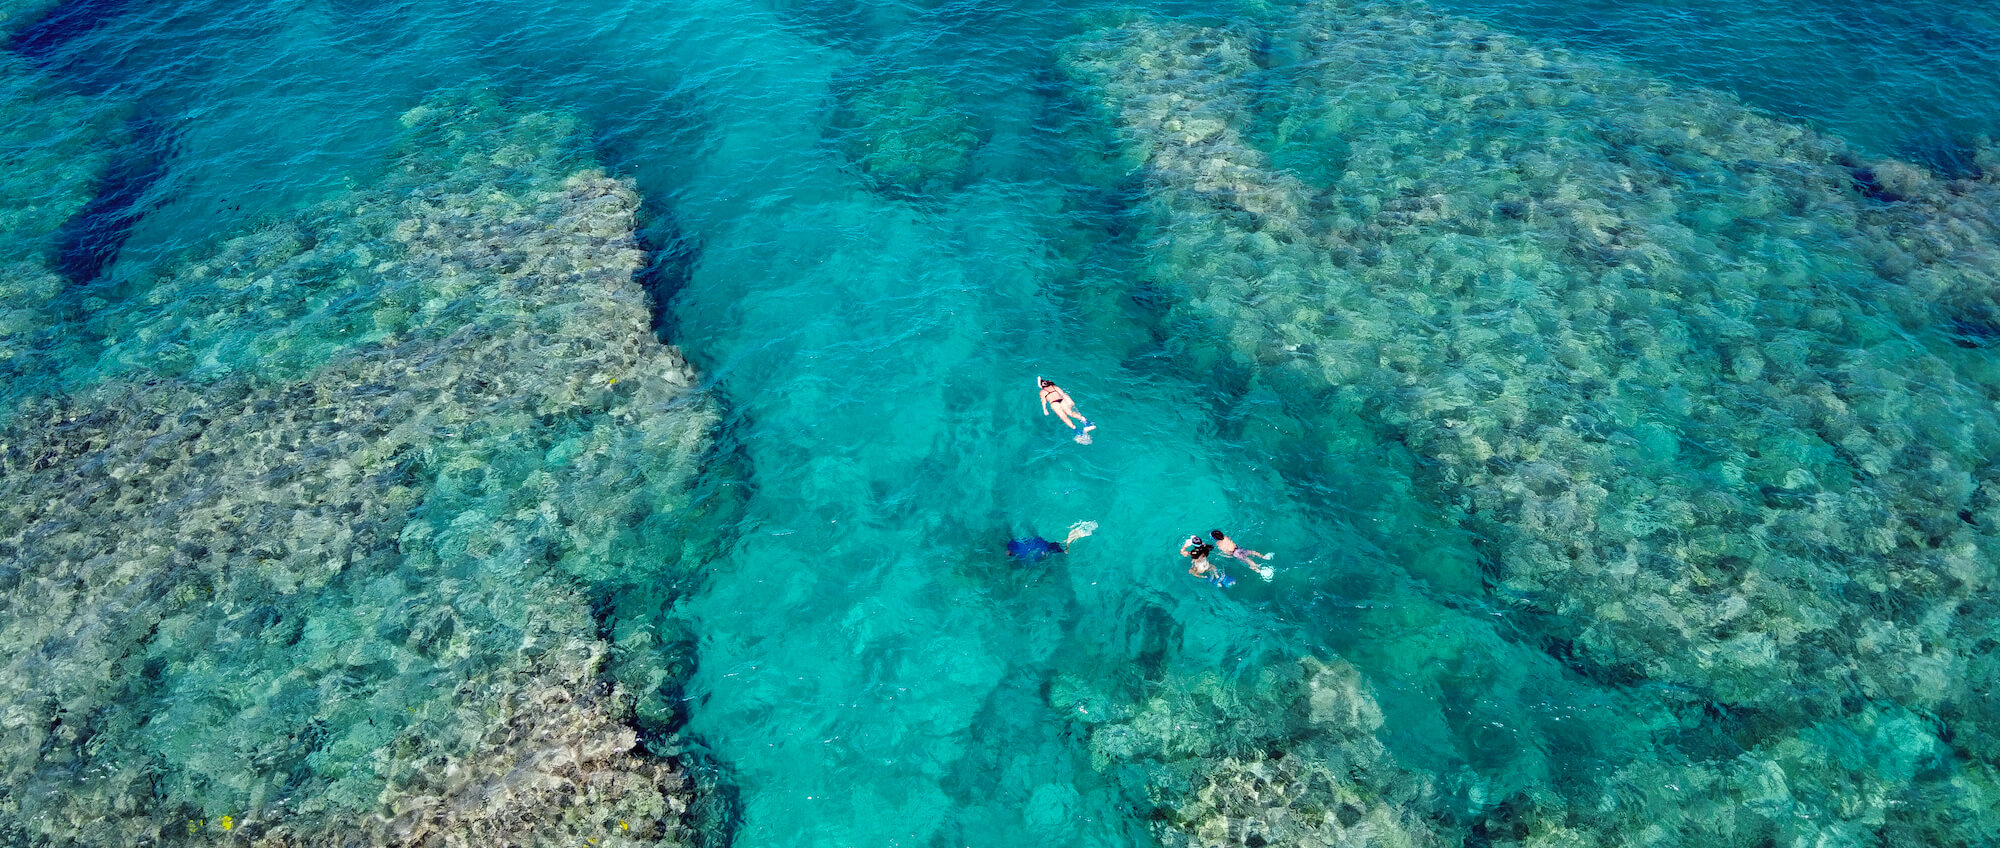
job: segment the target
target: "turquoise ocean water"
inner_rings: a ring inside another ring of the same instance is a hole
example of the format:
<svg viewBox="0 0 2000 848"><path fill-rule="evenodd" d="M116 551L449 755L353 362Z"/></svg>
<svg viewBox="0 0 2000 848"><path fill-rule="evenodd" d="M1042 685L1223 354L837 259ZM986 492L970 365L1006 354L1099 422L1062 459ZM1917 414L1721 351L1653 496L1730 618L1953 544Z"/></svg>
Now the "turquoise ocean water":
<svg viewBox="0 0 2000 848"><path fill-rule="evenodd" d="M1984 845L2000 839L2000 465L2000 16L1955 4L1414 2L1064 4L846 0L275 3L12 0L0 97L7 155L0 281L0 843L327 845ZM1274 577L1219 589L1186 575L1179 540L1215 527L1276 556ZM1099 426L1088 446L1037 408L1031 378L1057 379ZM1096 526L1066 554L1028 565L1006 557L1010 537L1060 537L1080 521Z"/></svg>

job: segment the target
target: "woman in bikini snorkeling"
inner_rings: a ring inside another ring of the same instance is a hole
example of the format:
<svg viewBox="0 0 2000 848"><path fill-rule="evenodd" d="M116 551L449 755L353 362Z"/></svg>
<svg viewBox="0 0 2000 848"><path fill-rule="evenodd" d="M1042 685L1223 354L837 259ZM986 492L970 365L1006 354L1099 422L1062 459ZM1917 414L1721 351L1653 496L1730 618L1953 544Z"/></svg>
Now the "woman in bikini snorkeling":
<svg viewBox="0 0 2000 848"><path fill-rule="evenodd" d="M1038 378L1041 401L1045 417L1052 411L1068 426L1073 430L1079 430L1075 440L1082 444L1090 444L1089 432L1096 427L1077 410L1073 401L1066 392L1051 381Z"/></svg>
<svg viewBox="0 0 2000 848"><path fill-rule="evenodd" d="M1230 578L1217 566L1208 559L1209 554L1216 549L1196 536L1191 536L1181 545L1180 554L1190 560L1189 574L1207 580L1218 587L1227 588L1234 584L1234 580Z"/></svg>

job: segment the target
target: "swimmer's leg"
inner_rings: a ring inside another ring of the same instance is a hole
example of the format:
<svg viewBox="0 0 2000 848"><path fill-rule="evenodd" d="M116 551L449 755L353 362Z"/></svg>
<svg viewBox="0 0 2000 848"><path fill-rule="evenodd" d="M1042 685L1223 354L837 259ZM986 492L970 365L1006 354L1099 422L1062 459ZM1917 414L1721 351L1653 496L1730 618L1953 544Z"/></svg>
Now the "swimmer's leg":
<svg viewBox="0 0 2000 848"><path fill-rule="evenodd" d="M1255 573L1268 582L1274 576L1274 571L1269 565L1262 565L1253 560L1251 556L1254 552L1239 546L1231 555L1243 562Z"/></svg>

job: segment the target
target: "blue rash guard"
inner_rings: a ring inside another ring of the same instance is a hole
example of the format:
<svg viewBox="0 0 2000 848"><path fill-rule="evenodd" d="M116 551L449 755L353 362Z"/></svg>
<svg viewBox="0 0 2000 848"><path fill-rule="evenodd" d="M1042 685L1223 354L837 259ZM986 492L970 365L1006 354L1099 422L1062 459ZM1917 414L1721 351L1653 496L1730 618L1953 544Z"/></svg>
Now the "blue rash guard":
<svg viewBox="0 0 2000 848"><path fill-rule="evenodd" d="M1029 564L1038 562L1048 555L1065 553L1063 546L1037 536L1011 539L1007 544L1008 555Z"/></svg>

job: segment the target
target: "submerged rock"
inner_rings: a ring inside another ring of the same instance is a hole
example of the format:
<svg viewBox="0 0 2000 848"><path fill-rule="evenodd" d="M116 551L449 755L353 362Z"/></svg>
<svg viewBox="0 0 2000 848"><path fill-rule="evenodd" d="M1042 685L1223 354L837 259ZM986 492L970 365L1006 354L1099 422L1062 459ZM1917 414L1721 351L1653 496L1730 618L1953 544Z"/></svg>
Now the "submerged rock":
<svg viewBox="0 0 2000 848"><path fill-rule="evenodd" d="M940 194L954 190L968 178L972 154L982 142L973 118L946 84L929 75L895 72L866 77L842 87L829 131L836 134L839 148L877 190L896 195Z"/></svg>
<svg viewBox="0 0 2000 848"><path fill-rule="evenodd" d="M1052 706L1088 728L1091 757L1098 770L1117 773L1136 769L1147 780L1146 793L1158 807L1154 814L1161 844L1195 846L1383 846L1389 848L1444 845L1425 822L1436 801L1429 780L1397 768L1375 735L1384 718L1357 670L1344 661L1306 657L1294 665L1267 669L1250 684L1228 684L1213 678L1178 682L1141 703L1117 706L1083 682L1065 677L1051 687Z"/></svg>

